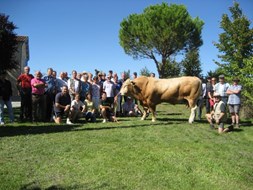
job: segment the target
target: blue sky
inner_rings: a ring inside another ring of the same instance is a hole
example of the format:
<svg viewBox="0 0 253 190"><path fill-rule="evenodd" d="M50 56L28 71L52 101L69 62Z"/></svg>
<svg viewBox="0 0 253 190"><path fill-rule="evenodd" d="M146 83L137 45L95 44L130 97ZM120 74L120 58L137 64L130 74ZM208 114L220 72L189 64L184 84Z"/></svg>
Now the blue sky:
<svg viewBox="0 0 253 190"><path fill-rule="evenodd" d="M147 66L149 71L157 73L155 63L151 60L147 59L135 60L131 57L125 54L123 49L119 44L119 35L120 24L123 19L134 13L141 14L146 7L164 2L180 4L184 4L192 17L200 17L205 23L202 33L202 38L204 43L200 50L200 59L202 66L204 77L208 71L213 70L217 67L212 60L217 60L218 49L213 46L213 41L218 41L218 36L222 31L219 24L223 14L230 14L229 9L233 4L233 0L169 0L165 1L155 0L91 0L0 0L0 12L10 16L9 20L15 23L18 28L15 32L19 35L25 35L29 36L30 59L28 64L31 68L32 73L38 69L44 74L49 66L58 72L66 70L69 74L73 69L79 72L86 71L94 73L94 69L102 70L107 73L110 69L118 73L129 70L132 72L136 71L139 75L140 70ZM248 19L253 20L253 1L249 0L237 0Z"/></svg>

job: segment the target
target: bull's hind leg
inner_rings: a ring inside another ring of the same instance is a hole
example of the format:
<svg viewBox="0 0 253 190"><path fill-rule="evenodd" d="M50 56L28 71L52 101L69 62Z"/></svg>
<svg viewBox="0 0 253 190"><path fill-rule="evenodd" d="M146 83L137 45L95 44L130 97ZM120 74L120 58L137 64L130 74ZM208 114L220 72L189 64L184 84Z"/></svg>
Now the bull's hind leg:
<svg viewBox="0 0 253 190"><path fill-rule="evenodd" d="M196 113L197 108L196 101L190 100L188 100L190 108L191 108L191 113L189 119L189 123L193 123L194 119L195 119Z"/></svg>

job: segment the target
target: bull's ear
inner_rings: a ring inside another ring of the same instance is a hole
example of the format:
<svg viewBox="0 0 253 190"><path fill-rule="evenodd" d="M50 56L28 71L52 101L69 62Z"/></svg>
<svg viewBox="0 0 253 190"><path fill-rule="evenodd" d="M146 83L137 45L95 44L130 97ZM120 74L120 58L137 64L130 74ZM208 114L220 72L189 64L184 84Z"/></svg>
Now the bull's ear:
<svg viewBox="0 0 253 190"><path fill-rule="evenodd" d="M131 83L134 87L135 86L135 82L133 81L131 81Z"/></svg>

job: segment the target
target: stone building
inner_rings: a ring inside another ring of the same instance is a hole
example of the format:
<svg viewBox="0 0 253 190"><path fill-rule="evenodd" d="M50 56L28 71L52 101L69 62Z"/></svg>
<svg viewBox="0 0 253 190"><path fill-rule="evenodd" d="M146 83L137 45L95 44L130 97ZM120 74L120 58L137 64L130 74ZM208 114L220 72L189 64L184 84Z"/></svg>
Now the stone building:
<svg viewBox="0 0 253 190"><path fill-rule="evenodd" d="M18 45L17 50L17 51L15 54L15 59L18 63L18 68L13 70L12 71L7 73L7 78L11 81L12 85L13 95L12 99L13 101L17 101L20 99L18 95L18 91L16 87L16 80L21 73L23 72L23 68L28 65L29 57L29 40L28 36L17 36Z"/></svg>

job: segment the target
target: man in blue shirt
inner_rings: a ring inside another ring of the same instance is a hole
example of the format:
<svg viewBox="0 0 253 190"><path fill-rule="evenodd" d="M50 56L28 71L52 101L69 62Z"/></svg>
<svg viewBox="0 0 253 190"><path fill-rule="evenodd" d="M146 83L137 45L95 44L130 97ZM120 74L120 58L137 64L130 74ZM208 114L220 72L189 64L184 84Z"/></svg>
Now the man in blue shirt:
<svg viewBox="0 0 253 190"><path fill-rule="evenodd" d="M225 104L226 105L227 105L228 95L226 92L229 87L229 84L225 82L225 77L224 75L220 75L219 78L219 82L216 84L215 85L214 91L215 93L219 93L221 95L221 99Z"/></svg>
<svg viewBox="0 0 253 190"><path fill-rule="evenodd" d="M43 81L44 79L46 83L45 94L45 102L46 102L45 107L46 113L45 111L45 116L44 121L46 122L50 121L52 115L53 105L54 100L56 92L56 80L52 75L53 70L52 68L48 68L47 73L47 75L43 77Z"/></svg>

